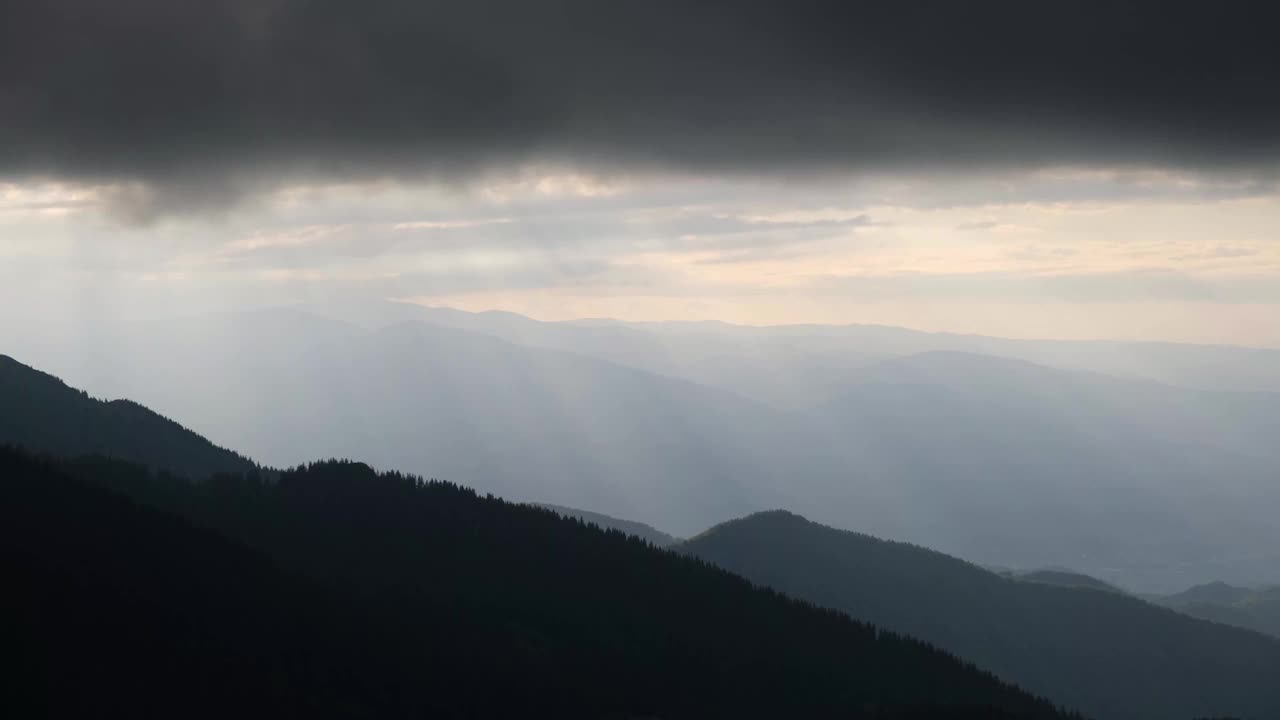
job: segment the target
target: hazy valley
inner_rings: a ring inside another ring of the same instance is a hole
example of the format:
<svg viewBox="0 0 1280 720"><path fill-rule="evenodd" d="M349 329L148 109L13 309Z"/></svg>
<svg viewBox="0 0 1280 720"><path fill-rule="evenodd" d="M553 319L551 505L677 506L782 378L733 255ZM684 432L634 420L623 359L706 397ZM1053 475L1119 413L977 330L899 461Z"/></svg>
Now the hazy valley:
<svg viewBox="0 0 1280 720"><path fill-rule="evenodd" d="M98 395L133 398L263 462L281 467L327 456L360 458L376 466L459 480L515 500L555 503L642 521L682 537L749 512L783 507L828 524L934 547L983 564L1021 568L1070 567L1138 591L1173 592L1204 582L1266 583L1276 581L1280 489L1274 485L1280 412L1274 393L1165 385L1155 380L1049 367L1017 358L950 349L956 338L875 328L757 328L711 325L634 326L621 323L541 323L513 315L474 314L390 304L359 306L362 324L319 315L315 309L274 309L107 328L111 343L79 338L14 340L27 357ZM1159 348L1168 367L1198 353L1223 357L1222 378L1266 352L1173 345ZM1084 354L1101 367L1153 349L1101 342ZM794 383L811 402L781 407L768 396ZM970 338L971 346L1022 348L1027 344ZM856 340L860 334L899 338L895 343ZM855 359L840 366L840 351Z"/></svg>

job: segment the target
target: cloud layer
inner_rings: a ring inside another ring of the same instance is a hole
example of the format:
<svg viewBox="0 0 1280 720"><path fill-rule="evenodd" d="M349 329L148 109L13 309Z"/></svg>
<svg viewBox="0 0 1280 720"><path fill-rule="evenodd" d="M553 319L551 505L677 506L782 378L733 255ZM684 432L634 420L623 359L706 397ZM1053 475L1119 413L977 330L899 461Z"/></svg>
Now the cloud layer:
<svg viewBox="0 0 1280 720"><path fill-rule="evenodd" d="M655 0L636 2L485 0L462 2L291 0L11 0L0 4L0 174L123 183L123 211L144 213L156 205L195 207L232 203L244 188L299 178L454 177L536 161L564 162L601 169L648 169L720 174L1132 164L1269 173L1280 156L1280 44L1274 42L1280 6L1253 2L1063 2L981 1Z"/></svg>

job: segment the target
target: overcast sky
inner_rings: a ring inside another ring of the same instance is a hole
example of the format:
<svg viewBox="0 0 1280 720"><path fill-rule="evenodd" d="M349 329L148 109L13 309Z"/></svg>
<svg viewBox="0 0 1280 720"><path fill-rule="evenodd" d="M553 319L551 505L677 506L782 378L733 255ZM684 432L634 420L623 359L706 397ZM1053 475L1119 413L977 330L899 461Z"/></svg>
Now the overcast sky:
<svg viewBox="0 0 1280 720"><path fill-rule="evenodd" d="M351 297L394 297L475 309L503 308L544 318L719 319L748 323L870 322L1013 336L1146 338L1280 346L1280 58L1272 3L1090 2L521 1L355 3L319 0L8 0L0 7L0 321L94 322L94 318Z"/></svg>

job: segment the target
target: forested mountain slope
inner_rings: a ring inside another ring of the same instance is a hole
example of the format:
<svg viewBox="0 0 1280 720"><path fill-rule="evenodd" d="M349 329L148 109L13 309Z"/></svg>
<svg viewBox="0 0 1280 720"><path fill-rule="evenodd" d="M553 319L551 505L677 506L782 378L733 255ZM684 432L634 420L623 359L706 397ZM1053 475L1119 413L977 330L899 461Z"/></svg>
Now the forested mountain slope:
<svg viewBox="0 0 1280 720"><path fill-rule="evenodd" d="M272 483L252 475L226 476L195 484L169 482L136 465L88 458L56 466L8 449L0 454L0 534L6 577L17 579L16 610L0 620L27 660L17 679L24 705L71 712L91 702L95 711L212 716L237 707L291 715L390 717L604 717L1061 718L1052 707L927 646L761 590L733 575L614 532L606 533L543 510L482 497L454 485L374 472L363 465L332 461L284 472ZM106 488L129 491L143 507ZM229 540L187 523L214 528Z"/></svg>
<svg viewBox="0 0 1280 720"><path fill-rule="evenodd" d="M1196 620L1115 592L1060 587L1002 577L960 560L922 548L821 526L789 513L775 510L723 524L677 546L679 550L796 597L932 642L971 660L1005 678L1099 718L1122 720L1231 715L1257 719L1280 717L1280 686L1275 681L1275 670L1280 667L1280 641L1250 632Z"/></svg>
<svg viewBox="0 0 1280 720"><path fill-rule="evenodd" d="M201 478L217 472L241 472L253 469L255 463L235 453L215 446L204 438L134 402L127 400L104 401L93 398L83 391L69 387L57 378L22 364L8 356L0 355L0 444L20 445L60 455L100 454L142 463L192 478Z"/></svg>

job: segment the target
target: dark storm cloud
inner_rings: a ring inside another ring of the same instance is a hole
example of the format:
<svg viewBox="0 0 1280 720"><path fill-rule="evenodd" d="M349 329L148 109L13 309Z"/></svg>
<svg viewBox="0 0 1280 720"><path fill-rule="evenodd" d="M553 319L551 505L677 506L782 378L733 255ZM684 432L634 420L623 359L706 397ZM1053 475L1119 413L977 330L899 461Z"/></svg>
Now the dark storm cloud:
<svg viewBox="0 0 1280 720"><path fill-rule="evenodd" d="M1065 162L1270 170L1280 156L1280 6L1259 2L1029 2L729 0L476 0L448 3L401 0L0 0L0 174L137 182L138 213L157 203L196 207L234 202L238 190L290 177L453 176L530 160L566 161L591 167L665 169L711 173L1022 167Z"/></svg>

